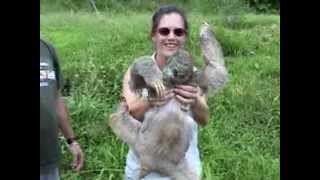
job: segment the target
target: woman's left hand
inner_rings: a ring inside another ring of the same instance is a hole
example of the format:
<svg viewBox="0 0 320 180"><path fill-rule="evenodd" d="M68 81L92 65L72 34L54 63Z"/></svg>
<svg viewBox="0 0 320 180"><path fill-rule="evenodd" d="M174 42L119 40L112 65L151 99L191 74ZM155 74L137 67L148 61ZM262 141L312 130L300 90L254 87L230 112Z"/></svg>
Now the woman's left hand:
<svg viewBox="0 0 320 180"><path fill-rule="evenodd" d="M201 88L188 85L177 85L174 91L176 95L176 97L182 104L187 105L193 106L196 103L197 99L197 98L200 94L200 89Z"/></svg>

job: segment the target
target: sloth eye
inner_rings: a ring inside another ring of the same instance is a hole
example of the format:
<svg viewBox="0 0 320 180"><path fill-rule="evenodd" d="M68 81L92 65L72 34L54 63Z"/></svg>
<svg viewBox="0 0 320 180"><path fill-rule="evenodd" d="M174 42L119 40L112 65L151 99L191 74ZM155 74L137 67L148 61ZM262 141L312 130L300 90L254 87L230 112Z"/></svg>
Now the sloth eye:
<svg viewBox="0 0 320 180"><path fill-rule="evenodd" d="M174 77L177 77L178 73L177 69L174 69L173 72Z"/></svg>

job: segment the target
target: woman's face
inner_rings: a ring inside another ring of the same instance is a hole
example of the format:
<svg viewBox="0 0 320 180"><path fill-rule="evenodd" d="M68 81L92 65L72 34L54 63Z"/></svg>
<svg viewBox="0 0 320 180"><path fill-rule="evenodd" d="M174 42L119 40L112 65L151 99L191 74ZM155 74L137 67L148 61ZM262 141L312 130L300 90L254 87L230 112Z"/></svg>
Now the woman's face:
<svg viewBox="0 0 320 180"><path fill-rule="evenodd" d="M184 27L184 23L182 18L179 14L175 13L169 13L171 14L166 14L161 17L159 24L155 33L153 34L152 39L155 45L157 56L161 57L166 59L167 57L172 55L173 54L179 49L183 47L186 41L186 33Z"/></svg>

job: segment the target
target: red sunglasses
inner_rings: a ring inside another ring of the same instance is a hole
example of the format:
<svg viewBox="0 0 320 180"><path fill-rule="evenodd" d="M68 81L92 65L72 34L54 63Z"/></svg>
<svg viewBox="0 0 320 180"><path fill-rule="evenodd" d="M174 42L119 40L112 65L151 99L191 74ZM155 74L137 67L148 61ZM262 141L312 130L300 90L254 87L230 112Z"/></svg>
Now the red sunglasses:
<svg viewBox="0 0 320 180"><path fill-rule="evenodd" d="M176 28L174 29L173 30L174 34L179 37L184 36L187 32L182 28ZM159 28L158 30L159 34L163 36L167 36L169 35L171 30L169 28L163 27L164 28Z"/></svg>

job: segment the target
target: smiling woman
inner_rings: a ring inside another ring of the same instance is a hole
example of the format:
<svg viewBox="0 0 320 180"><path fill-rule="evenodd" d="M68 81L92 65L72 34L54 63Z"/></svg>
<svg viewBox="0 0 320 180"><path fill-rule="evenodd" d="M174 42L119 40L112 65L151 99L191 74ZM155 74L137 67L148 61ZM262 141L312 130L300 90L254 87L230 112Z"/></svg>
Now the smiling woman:
<svg viewBox="0 0 320 180"><path fill-rule="evenodd" d="M153 24L151 34L152 40L154 44L156 51L156 56L155 58L161 70L165 64L166 58L171 55L179 49L184 47L185 43L187 39L188 25L186 18L182 12L178 10L173 10L173 8L168 7L166 8L160 8L159 11L154 14L153 19Z"/></svg>
<svg viewBox="0 0 320 180"><path fill-rule="evenodd" d="M167 14L162 17L157 29L157 32L152 35L152 39L155 45L156 51L156 60L159 64L163 65L163 62L164 64L166 58L174 53L178 49L182 48L184 45L186 41L186 36L184 28L184 24L182 18L179 14L175 13L170 13L172 14Z"/></svg>
<svg viewBox="0 0 320 180"><path fill-rule="evenodd" d="M195 87L188 85L178 86L171 90L165 90L164 95L161 97L150 100L138 97L129 87L129 82L131 78L131 66L125 75L123 82L123 98L128 108L128 110L133 120L143 121L146 112L155 105L163 104L172 98L176 98L179 103L192 107L190 118L194 119L191 130L192 138L188 149L185 156L192 169L195 169L197 176L201 175L200 159L197 140L198 128L198 123L205 124L208 120L209 115L206 97L201 91L199 87ZM180 10L173 6L161 6L154 14L152 19L151 38L156 52L149 58L156 63L156 71L162 71L167 63L167 59L176 52L184 47L188 37L188 23L184 13ZM132 149L130 149L127 158L125 172L126 179L137 179L141 170L139 159ZM152 172L143 179L158 178L158 179L162 176L155 172ZM161 177L164 179L169 179L169 177Z"/></svg>

